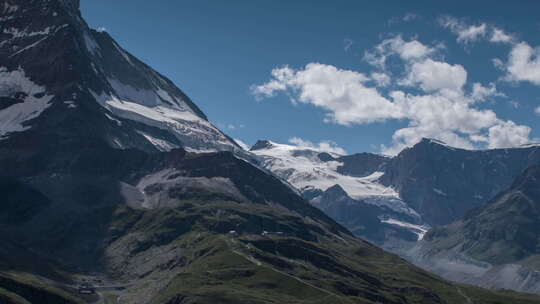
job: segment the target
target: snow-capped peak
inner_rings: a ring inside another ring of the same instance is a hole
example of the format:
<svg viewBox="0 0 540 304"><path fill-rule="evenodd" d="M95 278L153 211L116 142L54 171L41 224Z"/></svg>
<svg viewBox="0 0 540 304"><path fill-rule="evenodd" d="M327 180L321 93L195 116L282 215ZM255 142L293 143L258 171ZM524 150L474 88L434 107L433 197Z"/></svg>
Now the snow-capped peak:
<svg viewBox="0 0 540 304"><path fill-rule="evenodd" d="M204 114L174 83L139 60L124 49L107 33L91 30L79 13L80 0L30 0L26 1L8 1L3 8L2 23L3 27L0 33L4 38L0 44L0 56L6 59L2 74L10 73L10 79L22 73L26 73L24 78L47 88L47 94L56 97L45 101L42 95L38 100L19 103L6 109L0 106L0 116L4 118L0 135L29 129L28 121L39 116L40 120L57 121L78 115L87 119L92 118L95 125L107 124L94 135L109 143L111 147L123 149L130 148L161 151L182 147L188 151L201 152L242 150L239 146L210 122ZM62 103L61 107L54 106L57 102Z"/></svg>

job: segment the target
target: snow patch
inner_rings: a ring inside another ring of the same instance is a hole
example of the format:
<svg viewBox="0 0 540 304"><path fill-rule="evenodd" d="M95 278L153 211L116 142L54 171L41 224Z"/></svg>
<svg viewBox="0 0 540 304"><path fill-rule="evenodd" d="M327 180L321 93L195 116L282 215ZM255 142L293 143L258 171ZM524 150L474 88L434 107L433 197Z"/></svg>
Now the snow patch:
<svg viewBox="0 0 540 304"><path fill-rule="evenodd" d="M77 108L77 106L74 101L64 101L64 104L68 105L68 108L72 109Z"/></svg>
<svg viewBox="0 0 540 304"><path fill-rule="evenodd" d="M12 14L19 10L19 6L17 5L12 5L6 2L4 2L3 7L2 13L5 14Z"/></svg>
<svg viewBox="0 0 540 304"><path fill-rule="evenodd" d="M135 121L165 130L176 136L181 141L185 147L191 148L198 151L207 149L212 151L223 150L234 150L234 144L209 122L197 115L188 108L176 105L172 106L164 103L153 94L154 98L149 101L143 98L151 96L151 91L142 92L140 96L132 95L138 90L132 89L129 94L123 94L134 98L136 100L130 100L113 95L103 94L99 95L91 91L98 103L118 117Z"/></svg>
<svg viewBox="0 0 540 304"><path fill-rule="evenodd" d="M123 50L117 43L113 41L114 42L112 42L114 46L121 55L129 64L134 65L129 55L123 51Z"/></svg>
<svg viewBox="0 0 540 304"><path fill-rule="evenodd" d="M159 97L164 100L170 103L171 104L177 104L176 99L175 99L167 92L160 88L158 88L156 92Z"/></svg>
<svg viewBox="0 0 540 304"><path fill-rule="evenodd" d="M106 113L105 112L105 116L110 120L116 123L118 127L119 126L122 126L122 122L120 120L116 119L108 114Z"/></svg>
<svg viewBox="0 0 540 304"><path fill-rule="evenodd" d="M4 34L7 34L12 36L11 40L12 39L37 36L46 35L50 34L51 30L51 27L49 26L40 31L36 31L30 32L23 30L22 31L19 29L14 27L6 28L3 31Z"/></svg>
<svg viewBox="0 0 540 304"><path fill-rule="evenodd" d="M433 188L433 191L438 194L442 196L447 196L447 194L441 190L437 188Z"/></svg>
<svg viewBox="0 0 540 304"><path fill-rule="evenodd" d="M6 68L0 68L0 97L11 97L15 94L22 93L26 96L22 102L14 104L0 111L0 139L6 138L11 133L24 131L30 128L27 122L40 116L42 112L50 106L50 100L54 97L49 95L45 95L45 88L34 83L26 76L24 70L20 69L9 72Z"/></svg>
<svg viewBox="0 0 540 304"><path fill-rule="evenodd" d="M396 226L402 227L410 230L416 234L418 235L418 241L422 240L425 235L429 229L429 227L428 226L424 226L412 224L407 222L405 222L390 218L391 219L382 219L381 222Z"/></svg>
<svg viewBox="0 0 540 304"><path fill-rule="evenodd" d="M170 151L176 148L178 148L178 146L169 142L168 141L156 138L146 133L141 131L136 131L144 137L153 145L159 150L162 151Z"/></svg>
<svg viewBox="0 0 540 304"><path fill-rule="evenodd" d="M91 37L86 31L83 36L84 36L84 40L88 51L93 55L96 56L100 55L100 48L96 41L95 41L93 37Z"/></svg>

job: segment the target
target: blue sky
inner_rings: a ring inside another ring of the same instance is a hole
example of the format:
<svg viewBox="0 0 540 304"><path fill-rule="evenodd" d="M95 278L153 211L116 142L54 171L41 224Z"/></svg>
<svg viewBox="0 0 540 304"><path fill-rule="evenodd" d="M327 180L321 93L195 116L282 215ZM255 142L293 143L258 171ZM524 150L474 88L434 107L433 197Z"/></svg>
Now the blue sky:
<svg viewBox="0 0 540 304"><path fill-rule="evenodd" d="M540 137L539 114L535 111L540 104L540 44L540 2L522 0L517 4L505 1L455 1L451 3L435 1L364 1L342 0L331 1L237 0L150 1L136 0L82 0L82 13L92 27L106 29L124 48L170 78L199 105L212 121L232 137L252 145L258 139L269 139L284 143L295 137L315 144L330 140L350 153L366 151L394 153L424 136L439 138L453 145L468 148L506 147L520 145Z"/></svg>

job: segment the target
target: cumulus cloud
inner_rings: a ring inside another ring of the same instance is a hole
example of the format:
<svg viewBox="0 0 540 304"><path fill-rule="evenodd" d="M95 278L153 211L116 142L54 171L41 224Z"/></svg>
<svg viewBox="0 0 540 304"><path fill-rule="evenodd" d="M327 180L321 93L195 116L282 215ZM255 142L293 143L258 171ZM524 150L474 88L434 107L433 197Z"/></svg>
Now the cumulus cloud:
<svg viewBox="0 0 540 304"><path fill-rule="evenodd" d="M444 16L439 19L439 23L444 27L450 29L453 33L457 35L457 41L460 43L467 43L471 42L476 41L486 36L488 29L487 24L483 23L476 25L470 25L459 19L449 16Z"/></svg>
<svg viewBox="0 0 540 304"><path fill-rule="evenodd" d="M517 125L513 122L501 120L492 110L475 108L476 102L498 94L494 84L485 87L480 84L473 84L471 92L465 93L464 87L467 80L467 72L462 66L449 64L428 58L409 64L408 84L421 89L420 94L411 94L397 89L385 95L373 87L369 87L370 78L359 72L340 69L334 66L317 63L312 63L301 69L296 69L286 66L272 70L272 79L267 83L252 87L253 92L260 97L270 97L279 92L286 92L293 102L309 104L323 109L327 115L326 121L342 125L365 124L393 120L407 121L408 126L395 131L391 146L382 148L385 154L395 154L403 148L414 144L424 137L440 139L451 145L464 148L487 147L508 147L529 142L530 127Z"/></svg>
<svg viewBox="0 0 540 304"><path fill-rule="evenodd" d="M497 90L496 86L494 83L490 83L488 87L486 87L479 83L474 83L472 89L471 98L475 101L484 101L489 98L492 97L503 97L507 96L505 94L498 91Z"/></svg>
<svg viewBox="0 0 540 304"><path fill-rule="evenodd" d="M492 30L491 36L490 38L490 42L499 43L512 43L515 41L515 37L511 35L506 33L504 30L494 27Z"/></svg>
<svg viewBox="0 0 540 304"><path fill-rule="evenodd" d="M374 72L370 74L370 77L375 83L378 87L385 87L391 84L391 77L386 73Z"/></svg>
<svg viewBox="0 0 540 304"><path fill-rule="evenodd" d="M431 59L428 59L423 61L413 63L410 69L408 76L401 83L405 85L419 85L423 90L427 92L441 90L445 89L455 91L461 91L467 80L467 72L463 66L459 65L452 65L445 62L435 61Z"/></svg>
<svg viewBox="0 0 540 304"><path fill-rule="evenodd" d="M252 87L252 91L258 98L271 97L280 91L288 91L295 96L291 101L309 104L322 108L327 112L326 121L346 125L376 122L385 120L389 118L403 118L397 105L381 95L377 89L366 85L370 79L363 74L355 71L339 69L331 65L316 63L310 63L303 69L295 70L287 66L277 68L272 71L273 79L264 84Z"/></svg>
<svg viewBox="0 0 540 304"><path fill-rule="evenodd" d="M531 131L531 128L527 126L517 125L511 121L506 121L493 126L489 128L489 148L512 147L526 144L530 142L529 136Z"/></svg>
<svg viewBox="0 0 540 304"><path fill-rule="evenodd" d="M507 72L506 79L510 81L526 81L540 86L540 47L533 48L527 42L522 42L514 45L509 55L508 61L506 64L500 63Z"/></svg>
<svg viewBox="0 0 540 304"><path fill-rule="evenodd" d="M540 116L540 106L539 106L535 108L535 113Z"/></svg>
<svg viewBox="0 0 540 304"><path fill-rule="evenodd" d="M496 68L503 71L506 69L505 64L502 60L498 58L494 58L493 60L492 58L492 62L495 67Z"/></svg>
<svg viewBox="0 0 540 304"><path fill-rule="evenodd" d="M484 23L476 24L469 24L462 19L449 16L444 16L438 19L441 26L448 29L453 33L457 35L457 42L466 44L470 42L475 42L485 38L485 40L493 43L512 44L516 42L516 37L513 35L506 32L502 29L496 26Z"/></svg>
<svg viewBox="0 0 540 304"><path fill-rule="evenodd" d="M289 143L299 148L315 150L320 152L335 153L333 154L345 155L347 154L346 150L338 146L335 142L331 141L322 141L318 143L314 143L310 141L297 137L289 138Z"/></svg>
<svg viewBox="0 0 540 304"><path fill-rule="evenodd" d="M364 55L364 60L370 64L381 69L385 68L386 61L389 56L396 55L402 59L408 61L412 61L422 59L435 52L440 46L434 47L430 47L422 43L417 40L405 41L400 34L397 36L384 40L371 51L366 51Z"/></svg>

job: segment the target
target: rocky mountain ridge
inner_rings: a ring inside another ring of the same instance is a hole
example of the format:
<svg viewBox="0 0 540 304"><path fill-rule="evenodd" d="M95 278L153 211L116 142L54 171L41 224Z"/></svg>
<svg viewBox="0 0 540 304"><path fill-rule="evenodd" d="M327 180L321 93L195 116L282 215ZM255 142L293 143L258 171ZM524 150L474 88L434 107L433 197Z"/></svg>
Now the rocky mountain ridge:
<svg viewBox="0 0 540 304"><path fill-rule="evenodd" d="M244 160L235 143L211 124L197 107L171 82L124 50L107 34L91 30L82 20L76 0L5 0L0 18L3 27L0 48L0 118L0 195L5 198L0 213L0 300L6 303L98 303L106 301L135 304L274 303L456 303L468 299L477 303L494 304L501 300L521 304L538 303L538 297L510 292L497 292L451 283L411 265L402 259L355 237L348 230L308 203L278 178ZM96 294L81 294L94 287Z"/></svg>

